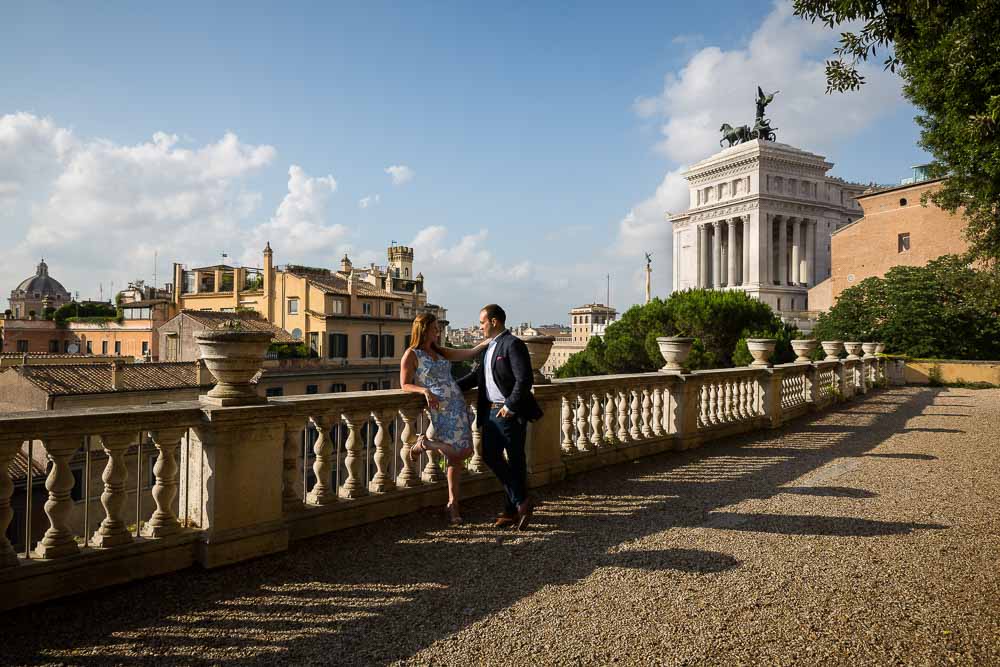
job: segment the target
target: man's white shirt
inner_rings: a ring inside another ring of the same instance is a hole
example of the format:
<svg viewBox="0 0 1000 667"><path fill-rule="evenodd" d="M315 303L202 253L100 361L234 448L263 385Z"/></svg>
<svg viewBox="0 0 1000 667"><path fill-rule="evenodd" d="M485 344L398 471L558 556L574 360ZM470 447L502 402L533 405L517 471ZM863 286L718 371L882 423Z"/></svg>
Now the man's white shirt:
<svg viewBox="0 0 1000 667"><path fill-rule="evenodd" d="M492 373L493 363L493 358L498 340L503 336L509 333L508 329L493 338L488 347L484 359L485 366L484 371L488 399L494 403L504 403L505 397L496 383Z"/></svg>

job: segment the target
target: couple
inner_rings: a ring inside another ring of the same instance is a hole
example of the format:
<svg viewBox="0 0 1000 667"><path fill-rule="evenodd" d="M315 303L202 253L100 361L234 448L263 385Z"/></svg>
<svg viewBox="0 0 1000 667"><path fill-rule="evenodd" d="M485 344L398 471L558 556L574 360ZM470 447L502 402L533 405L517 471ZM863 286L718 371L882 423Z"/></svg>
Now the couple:
<svg viewBox="0 0 1000 667"><path fill-rule="evenodd" d="M541 418L542 412L531 391L533 378L527 346L505 328L506 314L499 305L489 304L479 312L480 327L485 339L473 349L453 349L438 345L440 329L434 314L422 313L414 320L410 346L402 356L400 376L402 390L425 396L434 429L434 441L421 436L410 451L411 458L433 449L446 456L450 523L456 525L462 522L459 507L459 489L463 462L473 454L471 424L462 391L478 386L477 417L475 427L482 430L483 458L505 489L505 508L494 524L498 527L515 526L520 530L527 528L532 516L533 502L527 495L525 442L527 422ZM472 372L457 382L451 376L451 362L468 360L480 356Z"/></svg>

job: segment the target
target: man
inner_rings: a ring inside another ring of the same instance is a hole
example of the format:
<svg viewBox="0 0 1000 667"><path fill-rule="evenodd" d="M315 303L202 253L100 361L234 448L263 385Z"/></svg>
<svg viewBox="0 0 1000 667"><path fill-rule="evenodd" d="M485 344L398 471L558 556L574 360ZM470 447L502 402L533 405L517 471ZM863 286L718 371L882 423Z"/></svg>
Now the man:
<svg viewBox="0 0 1000 667"><path fill-rule="evenodd" d="M494 525L500 527L515 525L520 530L524 530L530 522L534 504L527 494L527 476L525 446L527 423L541 418L542 412L531 391L533 378L529 354L525 343L505 329L506 314L499 305L489 304L480 311L480 328L485 338L493 338L476 368L458 383L463 390L478 386L477 419L476 427L482 429L483 458L505 489L505 509Z"/></svg>

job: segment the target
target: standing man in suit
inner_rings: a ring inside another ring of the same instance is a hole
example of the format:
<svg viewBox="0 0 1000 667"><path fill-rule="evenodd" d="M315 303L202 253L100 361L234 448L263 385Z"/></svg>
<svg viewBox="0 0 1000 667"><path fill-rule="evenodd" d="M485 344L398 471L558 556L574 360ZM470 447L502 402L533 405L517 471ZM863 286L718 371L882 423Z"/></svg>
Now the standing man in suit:
<svg viewBox="0 0 1000 667"><path fill-rule="evenodd" d="M519 530L526 529L531 519L534 503L527 493L527 476L525 446L527 423L541 418L542 412L531 390L533 378L529 354L526 345L505 327L506 314L499 305L489 304L480 311L480 326L484 337L492 339L475 370L458 382L463 391L477 385L478 394L476 427L482 429L483 459L505 488L505 509L495 522L496 527L515 525Z"/></svg>

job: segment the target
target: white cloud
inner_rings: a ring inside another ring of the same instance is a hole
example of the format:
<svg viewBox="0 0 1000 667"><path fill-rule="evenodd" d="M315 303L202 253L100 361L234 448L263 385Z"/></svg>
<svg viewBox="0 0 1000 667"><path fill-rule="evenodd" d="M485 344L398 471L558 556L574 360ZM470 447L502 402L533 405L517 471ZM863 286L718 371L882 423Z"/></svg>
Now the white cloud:
<svg viewBox="0 0 1000 667"><path fill-rule="evenodd" d="M45 255L53 274L70 288L90 297L98 281L123 286L127 279L150 276L156 251L161 261L159 279L165 280L169 260L199 260L217 257L238 234L239 223L259 207L260 195L245 188L245 178L272 162L276 151L272 146L244 144L235 134L227 133L219 141L192 148L180 147L177 135L156 132L149 141L128 145L101 139L82 139L50 120L20 112L0 117L0 180L5 199L0 209L0 233L12 259L0 268L0 282L11 285L32 272L38 257Z"/></svg>
<svg viewBox="0 0 1000 667"><path fill-rule="evenodd" d="M379 193L374 195L369 195L364 197L359 200L358 205L360 209L366 209L372 206L374 206L380 203L380 197Z"/></svg>
<svg viewBox="0 0 1000 667"><path fill-rule="evenodd" d="M286 253L294 252L294 262L316 261L322 264L330 264L345 243L349 234L348 228L340 224L329 224L330 208L330 199L337 189L337 182L333 176L311 177L297 164L289 167L288 191L269 222L259 225L251 231L252 242L245 250L245 262L257 264L260 250L266 242L278 243Z"/></svg>
<svg viewBox="0 0 1000 667"><path fill-rule="evenodd" d="M391 176L392 184L395 186L401 186L413 180L415 173L413 169L405 165L394 165L387 167L384 171Z"/></svg>
<svg viewBox="0 0 1000 667"><path fill-rule="evenodd" d="M769 92L781 89L767 112L778 132L778 140L811 150L828 150L847 137L855 134L902 102L899 76L884 71L877 63L866 63L861 67L868 83L856 94L826 95L825 62L839 35L819 23L813 24L794 17L790 3L776 1L770 13L750 37L745 47L727 50L714 45L698 50L680 70L666 74L663 90L656 96L636 99L635 109L639 116L657 118L661 123L662 141L658 147L672 160L689 163L705 158L719 146L719 128L724 121L732 125L753 124L756 85Z"/></svg>

